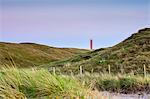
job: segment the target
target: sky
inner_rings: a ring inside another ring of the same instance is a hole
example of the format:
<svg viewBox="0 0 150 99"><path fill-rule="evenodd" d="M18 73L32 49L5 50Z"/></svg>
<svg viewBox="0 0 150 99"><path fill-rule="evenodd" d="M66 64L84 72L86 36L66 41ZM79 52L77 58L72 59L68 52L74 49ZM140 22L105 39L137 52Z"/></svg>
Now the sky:
<svg viewBox="0 0 150 99"><path fill-rule="evenodd" d="M139 30L140 28L150 27L150 0L0 0L0 42L13 42L17 43L24 42L30 42L43 44L51 46L62 47L88 48L89 48L89 43L90 39L93 39L93 45L94 49L99 48L112 46L120 42Z"/></svg>

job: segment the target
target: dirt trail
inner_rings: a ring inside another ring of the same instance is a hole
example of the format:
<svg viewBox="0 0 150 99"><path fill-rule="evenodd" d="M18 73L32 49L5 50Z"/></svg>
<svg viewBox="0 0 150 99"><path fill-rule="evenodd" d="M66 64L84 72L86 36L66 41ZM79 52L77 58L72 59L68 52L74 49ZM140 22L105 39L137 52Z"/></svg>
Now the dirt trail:
<svg viewBox="0 0 150 99"><path fill-rule="evenodd" d="M141 95L135 94L119 94L115 93L103 92L94 91L89 93L88 94L85 99L150 99L150 94L145 94Z"/></svg>

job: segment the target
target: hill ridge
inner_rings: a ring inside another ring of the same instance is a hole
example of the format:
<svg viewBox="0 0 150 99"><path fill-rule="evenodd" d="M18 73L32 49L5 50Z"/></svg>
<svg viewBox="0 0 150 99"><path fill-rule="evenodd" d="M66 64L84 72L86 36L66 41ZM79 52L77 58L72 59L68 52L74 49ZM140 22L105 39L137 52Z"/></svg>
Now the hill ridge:
<svg viewBox="0 0 150 99"><path fill-rule="evenodd" d="M143 28L145 29L140 29L138 32L133 34L129 37L123 41L118 44L113 46L109 48L105 48L97 49L91 52L88 52L84 54L80 55L78 55L62 62L55 62L52 66L58 66L62 71L67 72L71 70L72 71L75 73L78 73L79 71L80 66L82 66L85 71L90 72L93 70L93 72L99 72L97 73L104 72L108 72L108 65L110 65L112 74L113 73L143 73L143 65L147 66L146 67L147 72L150 73L150 28ZM70 64L70 65L66 67L66 64Z"/></svg>
<svg viewBox="0 0 150 99"><path fill-rule="evenodd" d="M31 67L35 65L36 66L54 61L59 60L70 57L74 55L82 53L87 51L89 51L84 49L70 48L66 48L50 47L45 45L33 43L14 43L4 42L0 42L0 65L6 64L10 64L10 63L13 59L17 66L24 67ZM12 56L12 59L11 58Z"/></svg>

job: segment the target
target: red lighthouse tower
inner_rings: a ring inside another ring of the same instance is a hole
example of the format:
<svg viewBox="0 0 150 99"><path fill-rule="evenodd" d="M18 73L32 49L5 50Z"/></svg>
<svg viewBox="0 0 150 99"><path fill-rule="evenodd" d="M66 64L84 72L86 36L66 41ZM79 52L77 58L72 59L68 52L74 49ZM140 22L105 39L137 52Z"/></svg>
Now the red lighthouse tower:
<svg viewBox="0 0 150 99"><path fill-rule="evenodd" d="M94 40L90 39L90 48L92 51L93 47L93 41Z"/></svg>

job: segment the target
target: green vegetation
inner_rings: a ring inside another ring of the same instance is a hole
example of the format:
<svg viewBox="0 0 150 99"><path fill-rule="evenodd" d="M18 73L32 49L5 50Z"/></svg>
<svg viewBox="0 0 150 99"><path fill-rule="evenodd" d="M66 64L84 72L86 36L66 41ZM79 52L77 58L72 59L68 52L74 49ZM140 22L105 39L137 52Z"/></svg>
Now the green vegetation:
<svg viewBox="0 0 150 99"><path fill-rule="evenodd" d="M23 69L9 68L5 68L1 70L0 75L0 97L7 99L23 99L28 98L45 97L57 97L55 96L61 97L65 97L69 96L74 97L82 97L85 93L86 95L87 88L81 84L78 80L72 77L67 76L57 75L49 73L46 69L37 70L33 69L32 70L28 69Z"/></svg>
<svg viewBox="0 0 150 99"><path fill-rule="evenodd" d="M139 74L143 74L143 68L145 65L146 71L149 75L150 73L150 28L147 28L143 29L138 31L140 32L133 34L133 35L122 42L114 46L109 48L105 48L97 49L93 51L78 55L75 56L68 59L64 61L62 59L61 63L60 61L56 62L50 64L49 67L46 65L44 66L48 68L52 66L59 68L60 68L60 71L68 72L73 71L71 72L78 73L79 71L79 66L82 66L85 71L87 72L91 72L92 69L94 73L95 72L100 73L105 73L109 71L108 66L110 66L111 72L112 73L116 73L116 74L120 73L124 74L129 73Z"/></svg>
<svg viewBox="0 0 150 99"><path fill-rule="evenodd" d="M143 74L144 65L147 73L150 74L150 28L144 28L146 29L139 30L139 31L120 43L112 47L106 48L97 49L93 51L89 51L81 49L61 48L48 47L48 46L31 43L13 44L15 43L0 43L0 64L10 64L10 61L14 61L18 67L31 67L33 66L43 68L48 68L54 67L58 68L60 72L68 73L72 72L78 74L80 66L82 66L85 73L86 72L90 72L105 73L109 71L108 65L109 66L110 66L111 73L116 73L116 74L120 73L124 74L129 73L139 74Z"/></svg>
<svg viewBox="0 0 150 99"><path fill-rule="evenodd" d="M133 74L127 75L123 75L117 74L119 75L108 74L104 74L96 75L92 74L90 75L86 75L79 77L77 78L79 78L81 82L83 82L87 85L91 85L92 83L93 88L98 90L101 91L105 91L121 93L127 94L128 93L141 93L139 92L143 93L144 92L150 94L150 75L148 75L145 77L138 75L131 75Z"/></svg>
<svg viewBox="0 0 150 99"><path fill-rule="evenodd" d="M91 90L107 91L111 92L126 93L130 93L143 92L150 93L150 76L148 75L144 77L143 77L139 75L117 75L103 74L97 75L99 74L74 75L76 76L60 75L52 74L48 71L45 69L36 70L34 69L27 69L7 68L3 68L0 72L0 98L11 99L17 99L34 98L38 98L43 97L43 99L46 99L52 97L79 97L84 99L85 96L90 95L93 91Z"/></svg>
<svg viewBox="0 0 150 99"><path fill-rule="evenodd" d="M57 48L31 43L24 43L20 44L10 43L0 43L0 94L0 98L13 99L39 98L41 97L44 99L52 97L82 97L86 96L96 90L101 91L105 91L123 93L131 93L144 92L150 94L150 28L145 28L134 34L122 42L112 47L106 48L97 49L93 51L83 50L85 49L61 48ZM4 64L6 66L12 66L8 68L4 68ZM13 68L14 64L18 68ZM31 66L36 66L32 68Z"/></svg>
<svg viewBox="0 0 150 99"><path fill-rule="evenodd" d="M51 47L43 45L31 43L23 43L19 44L15 43L8 43L0 42L0 65L13 65L10 63L14 63L11 61L14 61L16 65L17 66L22 68L27 67L31 67L35 66L36 67L40 65L48 63L53 61L60 60L73 56L79 54L83 53L88 51L88 50L72 48L61 48Z"/></svg>

